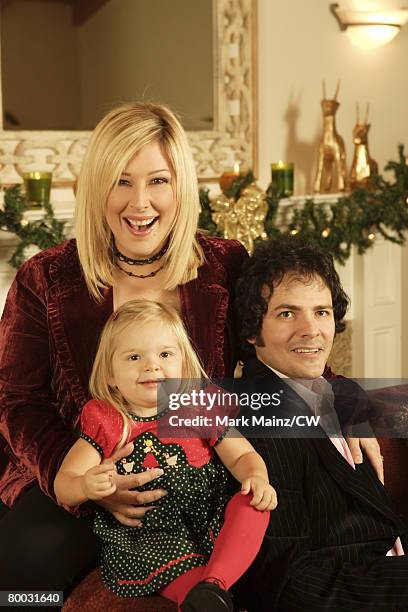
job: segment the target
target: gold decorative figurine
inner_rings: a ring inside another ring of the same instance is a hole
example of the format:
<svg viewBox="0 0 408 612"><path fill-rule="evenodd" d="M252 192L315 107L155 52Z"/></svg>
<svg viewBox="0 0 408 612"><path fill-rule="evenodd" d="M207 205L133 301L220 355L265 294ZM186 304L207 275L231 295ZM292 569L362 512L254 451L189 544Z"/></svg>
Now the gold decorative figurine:
<svg viewBox="0 0 408 612"><path fill-rule="evenodd" d="M222 231L225 238L237 239L243 243L250 254L253 250L254 242L258 237L266 238L266 234L264 228L264 223L268 208L266 200L266 195L261 188L254 184L252 184L243 190L239 199L236 203L233 199L228 198L223 194L219 195L212 203L212 218L217 225L219 230Z"/></svg>
<svg viewBox="0 0 408 612"><path fill-rule="evenodd" d="M338 82L335 94L333 99L326 99L325 81L323 81L323 98L321 104L323 115L324 128L322 140L319 149L318 167L314 187L315 193L334 193L345 190L347 173L346 162L346 155L344 141L337 132L335 122L335 114L340 104L337 100L340 85L340 81Z"/></svg>
<svg viewBox="0 0 408 612"><path fill-rule="evenodd" d="M351 190L361 187L369 188L373 186L374 178L378 173L378 164L370 155L368 145L368 134L370 127L368 120L369 105L367 105L366 115L363 123L360 123L359 116L359 107L357 103L357 122L353 130L354 154L353 160L350 172L349 185Z"/></svg>

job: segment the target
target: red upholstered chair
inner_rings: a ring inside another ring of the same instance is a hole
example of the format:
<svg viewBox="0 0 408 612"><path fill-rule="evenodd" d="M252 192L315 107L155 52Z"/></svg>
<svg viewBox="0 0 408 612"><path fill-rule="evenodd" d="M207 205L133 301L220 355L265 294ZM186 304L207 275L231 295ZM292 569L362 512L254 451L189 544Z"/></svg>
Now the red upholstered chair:
<svg viewBox="0 0 408 612"><path fill-rule="evenodd" d="M103 609L112 612L174 612L178 609L174 604L164 598L158 596L128 599L116 596L103 585L99 569L95 569L75 588L67 599L63 607L63 612L98 612ZM400 509L401 513L408 519L408 497L407 493L408 479L408 443L407 439L384 438L379 440L384 461L385 475L385 484ZM383 417L388 411L392 413L400 400L405 402L405 398L408 397L408 385L405 389L398 387L394 392L392 388L375 391L369 393L378 413Z"/></svg>

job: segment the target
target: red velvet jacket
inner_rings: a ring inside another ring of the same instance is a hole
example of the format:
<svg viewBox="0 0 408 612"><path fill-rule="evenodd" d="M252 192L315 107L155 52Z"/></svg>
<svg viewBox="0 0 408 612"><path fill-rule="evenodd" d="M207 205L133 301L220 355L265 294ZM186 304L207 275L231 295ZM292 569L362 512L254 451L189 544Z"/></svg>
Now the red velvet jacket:
<svg viewBox="0 0 408 612"><path fill-rule="evenodd" d="M23 490L37 479L42 490L54 499L53 480L64 456L76 439L75 429L83 406L89 398L88 382L100 333L113 308L112 289L105 290L103 301L98 303L90 296L81 273L75 241L71 241L39 253L21 267L9 292L0 327L0 498L11 507ZM243 261L248 256L240 242L198 235L207 261L199 270L198 278L179 287L183 319L208 374L214 377L232 376L236 359L232 334L231 295Z"/></svg>

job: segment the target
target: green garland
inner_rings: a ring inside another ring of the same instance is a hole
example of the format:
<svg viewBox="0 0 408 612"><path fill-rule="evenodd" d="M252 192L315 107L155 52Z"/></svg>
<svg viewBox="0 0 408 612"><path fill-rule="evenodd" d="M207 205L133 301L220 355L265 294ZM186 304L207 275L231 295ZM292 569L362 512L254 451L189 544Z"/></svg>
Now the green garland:
<svg viewBox="0 0 408 612"><path fill-rule="evenodd" d="M15 234L21 239L12 255L9 262L14 268L18 268L25 260L25 252L28 247L32 245L37 246L40 250L57 245L65 239L64 232L65 222L55 219L54 213L52 207L49 203L42 206L45 212L43 218L35 221L29 222L24 218L24 214L28 209L27 201L21 193L21 189L19 185L4 190L4 200L3 211L0 207L0 229Z"/></svg>
<svg viewBox="0 0 408 612"><path fill-rule="evenodd" d="M288 230L281 230L275 225L280 201L270 184L267 191L268 212L265 221L265 230L268 236L272 238L280 233L300 235L330 252L340 264L344 264L350 255L352 246L356 246L359 254L363 254L374 243L375 235L379 233L387 240L400 245L405 244L404 230L408 229L408 163L404 154L404 147L399 145L399 162L390 161L384 169L393 171L395 180L391 183L379 175L372 190L364 188L358 189L347 196L341 197L334 203L314 202L312 198L306 200L301 209L295 208ZM216 235L220 235L211 217L211 204L207 190L200 190L202 209L199 226ZM237 200L242 189L252 181L254 176L250 173L236 178L231 189L226 195Z"/></svg>
<svg viewBox="0 0 408 612"><path fill-rule="evenodd" d="M408 229L408 163L404 154L404 147L399 145L399 162L390 161L384 169L393 172L395 180L391 183L379 175L373 189L357 189L348 196L341 197L334 203L316 203L311 198L306 200L302 208L294 210L292 219L287 230L281 230L275 225L280 202L278 195L274 192L272 186L268 186L267 195L268 211L265 221L265 230L268 236L272 238L280 233L299 234L330 252L339 263L344 264L350 255L352 246L356 246L358 253L363 254L374 242L375 235L379 233L387 240L400 245L405 243L404 230ZM65 240L64 232L65 222L55 219L51 204L44 205L44 218L30 222L23 218L28 208L27 202L22 193L19 185L4 190L4 200L3 211L0 207L0 229L18 235L20 241L8 262L17 269L25 259L25 251L31 244L41 249L55 246ZM201 212L198 226L213 235L222 235L211 217L212 212L208 189L200 189ZM250 172L235 179L225 195L237 201L243 189L254 181L254 175Z"/></svg>

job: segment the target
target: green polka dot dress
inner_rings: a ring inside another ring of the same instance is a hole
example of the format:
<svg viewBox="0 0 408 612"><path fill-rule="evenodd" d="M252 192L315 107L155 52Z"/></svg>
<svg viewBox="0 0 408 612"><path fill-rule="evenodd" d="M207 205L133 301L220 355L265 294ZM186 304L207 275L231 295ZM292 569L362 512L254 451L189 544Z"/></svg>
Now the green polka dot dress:
<svg viewBox="0 0 408 612"><path fill-rule="evenodd" d="M93 529L102 541L102 576L105 584L118 595L125 597L146 595L157 591L188 570L206 564L222 525L224 508L228 500L226 493L227 473L212 448L218 439L184 438L160 438L158 430L160 419L157 415L145 418L132 415L130 441L134 442L134 450L131 455L117 462L116 467L119 474L136 473L159 466L164 470L164 475L140 488L141 491L162 488L168 492L167 496L154 503L156 508L147 512L141 528L124 526L116 520L112 514L102 509L97 510ZM94 446L103 457L109 457L115 448L123 430L123 419L113 407L101 401L92 400L84 406L81 419L81 437Z"/></svg>

